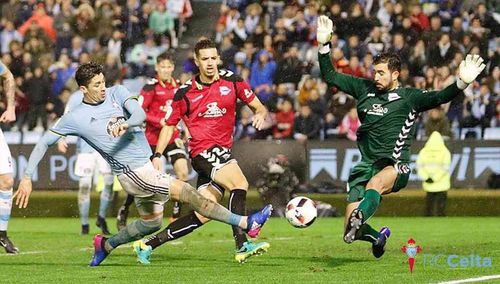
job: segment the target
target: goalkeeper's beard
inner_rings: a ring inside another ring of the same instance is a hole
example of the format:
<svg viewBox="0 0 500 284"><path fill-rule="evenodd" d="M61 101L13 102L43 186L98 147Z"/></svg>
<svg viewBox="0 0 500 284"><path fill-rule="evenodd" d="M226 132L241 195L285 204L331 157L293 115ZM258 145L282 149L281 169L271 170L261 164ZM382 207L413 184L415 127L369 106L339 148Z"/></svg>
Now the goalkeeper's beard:
<svg viewBox="0 0 500 284"><path fill-rule="evenodd" d="M396 80L392 80L388 85L384 86L383 84L375 82L376 89L382 92L385 92L396 89L399 85L399 82Z"/></svg>

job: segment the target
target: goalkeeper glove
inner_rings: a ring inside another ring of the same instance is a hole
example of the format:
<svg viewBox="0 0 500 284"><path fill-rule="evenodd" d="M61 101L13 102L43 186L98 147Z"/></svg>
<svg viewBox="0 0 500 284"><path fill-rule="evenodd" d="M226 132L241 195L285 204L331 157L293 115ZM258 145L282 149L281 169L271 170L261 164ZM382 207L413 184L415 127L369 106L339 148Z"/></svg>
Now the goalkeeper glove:
<svg viewBox="0 0 500 284"><path fill-rule="evenodd" d="M333 21L326 16L323 15L318 18L317 25L317 36L316 36L318 43L324 45L330 42L333 32Z"/></svg>
<svg viewBox="0 0 500 284"><path fill-rule="evenodd" d="M459 89L464 90L471 83L475 80L480 73L484 70L485 66L483 63L484 60L478 55L474 55L468 54L464 60L460 63L459 68L459 72L457 82L457 86Z"/></svg>

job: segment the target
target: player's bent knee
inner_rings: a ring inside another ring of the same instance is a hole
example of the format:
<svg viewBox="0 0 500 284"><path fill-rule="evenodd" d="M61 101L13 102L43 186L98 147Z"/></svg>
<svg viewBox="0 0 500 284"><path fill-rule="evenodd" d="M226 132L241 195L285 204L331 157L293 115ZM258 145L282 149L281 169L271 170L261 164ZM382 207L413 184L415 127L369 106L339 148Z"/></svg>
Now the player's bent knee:
<svg viewBox="0 0 500 284"><path fill-rule="evenodd" d="M241 189L246 191L249 187L249 184L247 180L246 179L246 178L238 184L235 188L237 189Z"/></svg>
<svg viewBox="0 0 500 284"><path fill-rule="evenodd" d="M145 228L145 233L149 234L156 231L160 229L162 225L163 216L162 212L157 214L145 216L141 216L140 220L146 229Z"/></svg>
<svg viewBox="0 0 500 284"><path fill-rule="evenodd" d="M162 218L158 218L156 219L145 221L147 227L149 227L151 231L151 233L159 230L160 228L161 230L162 222Z"/></svg>
<svg viewBox="0 0 500 284"><path fill-rule="evenodd" d="M181 180L182 181L187 181L188 179L188 173L183 171L179 171L176 175L177 179Z"/></svg>
<svg viewBox="0 0 500 284"><path fill-rule="evenodd" d="M12 176L13 175L2 175L4 176L0 176L0 191L10 191L12 188L14 184L14 180Z"/></svg>
<svg viewBox="0 0 500 284"><path fill-rule="evenodd" d="M92 177L81 177L79 180L79 188L85 190L90 190L90 188L92 185Z"/></svg>
<svg viewBox="0 0 500 284"><path fill-rule="evenodd" d="M367 189L373 189L381 193L383 192L384 186L382 178L381 178L377 176L373 176L369 181L366 186Z"/></svg>
<svg viewBox="0 0 500 284"><path fill-rule="evenodd" d="M246 190L248 189L249 185L249 184L245 177L242 177L237 180L230 182L229 183L228 189L231 190L238 189L247 191Z"/></svg>

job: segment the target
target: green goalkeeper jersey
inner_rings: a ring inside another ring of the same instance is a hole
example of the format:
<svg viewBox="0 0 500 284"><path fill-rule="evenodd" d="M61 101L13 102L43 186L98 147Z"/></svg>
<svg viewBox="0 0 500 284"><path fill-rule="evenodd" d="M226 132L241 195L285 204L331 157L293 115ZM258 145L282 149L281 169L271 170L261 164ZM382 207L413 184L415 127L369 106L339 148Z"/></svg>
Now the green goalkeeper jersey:
<svg viewBox="0 0 500 284"><path fill-rule="evenodd" d="M357 99L357 110L361 125L358 130L357 135L358 146L362 156L363 161L373 163L386 157L396 162L402 161L406 163L410 161L410 148L414 136L416 119L419 112L428 110L450 101L462 91L454 83L440 91L428 91L411 88L398 88L388 91L378 91L373 81L339 73L335 71L331 61L330 52L323 54L319 53L319 60L322 77L329 86L334 86Z"/></svg>

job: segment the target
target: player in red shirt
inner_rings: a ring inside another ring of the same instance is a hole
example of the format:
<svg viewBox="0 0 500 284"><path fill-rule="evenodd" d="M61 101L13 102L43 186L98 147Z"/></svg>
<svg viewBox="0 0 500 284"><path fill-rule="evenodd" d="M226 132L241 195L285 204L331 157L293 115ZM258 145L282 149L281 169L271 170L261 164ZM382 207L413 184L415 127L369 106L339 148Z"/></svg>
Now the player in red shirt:
<svg viewBox="0 0 500 284"><path fill-rule="evenodd" d="M197 187L202 195L217 202L221 201L225 190L230 191L229 208L232 212L245 212L246 195L248 187L248 183L238 164L231 154L232 138L235 122L235 111L238 98L246 103L254 112L253 125L256 129L261 129L267 116L267 110L255 95L248 83L231 71L218 69L219 55L215 45L211 40L202 39L195 46L195 62L201 72L180 87L175 96L172 106L173 110L160 134L153 163L157 169L162 166L159 157L173 133L178 122L182 119L189 130L191 137L189 142L190 154L193 168L197 171L198 175ZM138 241L133 245L140 262L147 264L152 250L164 243L184 236L210 220L194 211L172 223L161 232L151 237L146 241ZM264 242L255 244L248 241L244 233L233 226L233 234L236 244L236 252L235 259L239 262L243 262L250 256L267 251L269 244Z"/></svg>
<svg viewBox="0 0 500 284"><path fill-rule="evenodd" d="M165 52L157 56L155 68L156 77L148 81L141 91L139 101L146 113L146 127L145 134L153 153L155 153L158 137L163 126L166 126L166 118L171 114L174 95L180 84L172 75L175 68L173 57L170 53ZM160 156L164 155L173 166L177 179L184 181L188 181L188 169L187 154L185 150L184 144L181 138L179 129L175 127L173 134L168 142L168 146L161 152ZM118 230L126 226L126 221L130 205L133 203L134 199L133 195L128 195L126 201L120 209L117 218L118 225ZM173 210L172 221L180 217L180 202L174 202Z"/></svg>

